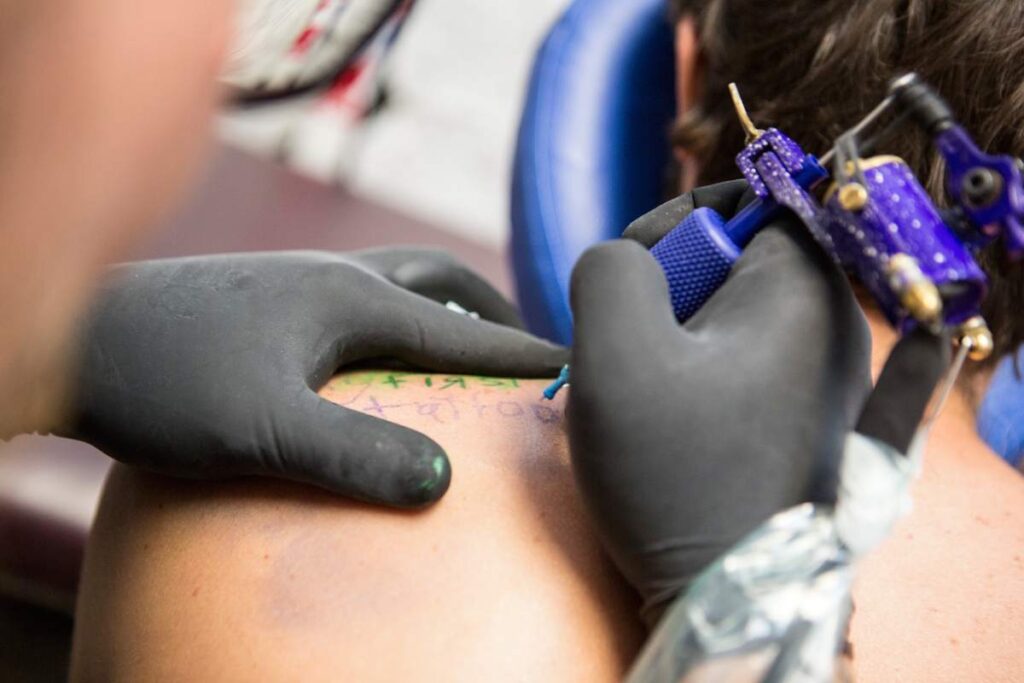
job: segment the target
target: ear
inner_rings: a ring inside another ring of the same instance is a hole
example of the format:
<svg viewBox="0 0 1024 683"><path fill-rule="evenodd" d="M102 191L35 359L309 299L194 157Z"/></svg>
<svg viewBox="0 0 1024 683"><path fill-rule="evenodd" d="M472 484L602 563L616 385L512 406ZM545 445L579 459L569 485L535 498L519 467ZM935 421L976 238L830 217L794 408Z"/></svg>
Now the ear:
<svg viewBox="0 0 1024 683"><path fill-rule="evenodd" d="M702 94L702 67L699 42L699 35L696 18L691 15L683 15L676 25L675 34L677 106L677 116L682 116L695 106ZM680 192L688 192L696 186L699 170L696 159L685 149L677 148L673 150L682 170L680 178Z"/></svg>
<svg viewBox="0 0 1024 683"><path fill-rule="evenodd" d="M699 66L700 56L698 31L695 17L691 15L684 15L677 24L675 32L677 95L678 114L682 115L694 106L700 95L701 75Z"/></svg>

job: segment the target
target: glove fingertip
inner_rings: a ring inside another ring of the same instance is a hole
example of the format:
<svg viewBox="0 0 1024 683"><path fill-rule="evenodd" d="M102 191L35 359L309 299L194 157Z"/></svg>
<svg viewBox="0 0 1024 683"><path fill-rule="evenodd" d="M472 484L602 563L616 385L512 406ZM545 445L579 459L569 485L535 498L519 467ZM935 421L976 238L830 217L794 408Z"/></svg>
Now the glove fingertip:
<svg viewBox="0 0 1024 683"><path fill-rule="evenodd" d="M442 497L450 486L451 470L448 458L441 446L424 434L394 423L335 405L308 391L307 399L280 412L284 417L278 425L276 442L280 451L271 474L320 487L339 495L374 504L410 509L427 506Z"/></svg>
<svg viewBox="0 0 1024 683"><path fill-rule="evenodd" d="M440 445L421 433L388 423L383 423L377 426L379 430L377 442L380 449L373 459L381 464L375 476L371 472L367 476L373 478L362 487L366 491L372 491L371 500L404 509L416 509L425 507L439 500L448 490L451 480L451 466L447 455Z"/></svg>
<svg viewBox="0 0 1024 683"><path fill-rule="evenodd" d="M396 507L414 509L428 506L439 500L449 490L451 479L451 466L448 457L439 446L417 456L413 456L413 460L404 471L395 485L393 496L389 502Z"/></svg>

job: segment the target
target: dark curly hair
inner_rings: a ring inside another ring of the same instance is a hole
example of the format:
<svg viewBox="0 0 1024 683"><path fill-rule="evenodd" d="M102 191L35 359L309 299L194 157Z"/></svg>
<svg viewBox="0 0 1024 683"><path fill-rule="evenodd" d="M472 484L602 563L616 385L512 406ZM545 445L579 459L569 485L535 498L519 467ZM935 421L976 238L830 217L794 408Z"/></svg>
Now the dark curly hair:
<svg viewBox="0 0 1024 683"><path fill-rule="evenodd" d="M939 91L983 149L1022 156L1024 149L1024 2L1015 0L735 0L671 0L674 17L694 16L700 35L703 95L698 105L675 122L672 141L699 159L701 184L737 177L733 156L743 145L743 135L727 93L727 83L737 81L753 120L761 127L778 126L809 150L822 154L836 136L860 119L884 97L889 80L904 72L915 71ZM990 363L1016 350L1024 340L1024 264L1009 262L998 244L979 255L992 284L982 310L996 339ZM886 150L904 158L937 201L943 202L943 163L923 135L907 135L888 141Z"/></svg>

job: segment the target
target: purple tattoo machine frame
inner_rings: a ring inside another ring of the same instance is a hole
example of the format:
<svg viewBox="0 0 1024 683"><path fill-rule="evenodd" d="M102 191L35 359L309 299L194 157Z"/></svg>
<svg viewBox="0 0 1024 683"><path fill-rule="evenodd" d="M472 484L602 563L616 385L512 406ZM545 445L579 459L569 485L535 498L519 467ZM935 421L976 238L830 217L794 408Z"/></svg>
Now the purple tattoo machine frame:
<svg viewBox="0 0 1024 683"><path fill-rule="evenodd" d="M949 327L975 360L990 354L993 340L979 309L988 283L973 255L977 250L1000 238L1011 259L1024 254L1024 189L1020 159L984 154L955 120L947 104L913 73L893 81L887 97L863 120L836 140L835 145L819 162L778 129L757 130L749 120L734 86L730 86L738 114L748 134L748 144L737 157L737 164L757 198L728 222L710 208L698 208L651 249L668 277L674 310L681 322L690 317L725 280L743 248L759 230L786 208L796 214L830 255L870 291L893 326L904 333L921 324L934 331ZM939 210L903 160L894 156L861 157L909 119L928 135L946 164L945 188L951 208ZM883 130L866 140L864 133L887 111L895 114Z"/></svg>

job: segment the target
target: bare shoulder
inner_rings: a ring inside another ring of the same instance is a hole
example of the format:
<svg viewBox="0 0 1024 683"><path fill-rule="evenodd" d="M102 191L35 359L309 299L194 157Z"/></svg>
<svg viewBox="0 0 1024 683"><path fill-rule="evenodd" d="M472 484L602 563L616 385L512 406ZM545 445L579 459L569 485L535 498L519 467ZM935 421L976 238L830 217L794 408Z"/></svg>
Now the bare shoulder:
<svg viewBox="0 0 1024 683"><path fill-rule="evenodd" d="M258 480L206 483L166 479L118 467L111 476L88 552L82 584L74 658L76 677L87 680L236 679L371 680L409 678L455 680L616 680L633 657L641 637L632 599L602 556L574 492L563 430L564 405L540 399L544 383L477 377L365 372L337 377L320 393L336 403L423 431L440 443L453 459L452 488L439 505L418 514L388 511L343 501L308 487Z"/></svg>

